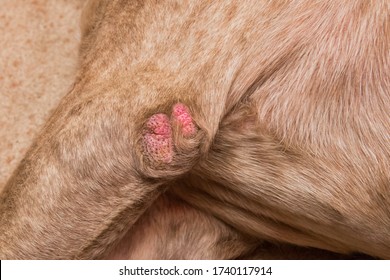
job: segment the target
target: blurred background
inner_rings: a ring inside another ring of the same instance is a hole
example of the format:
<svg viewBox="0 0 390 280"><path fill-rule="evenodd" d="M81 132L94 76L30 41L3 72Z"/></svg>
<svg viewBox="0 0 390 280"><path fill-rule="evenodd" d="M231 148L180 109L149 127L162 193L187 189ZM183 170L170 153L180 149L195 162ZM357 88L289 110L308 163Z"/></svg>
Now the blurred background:
<svg viewBox="0 0 390 280"><path fill-rule="evenodd" d="M79 25L81 10L86 0L0 0L0 144L0 191L36 136L44 122L63 96L70 90L74 77L77 62L78 46L80 40ZM278 244L265 243L250 255L243 258L248 259L341 259L368 258L362 255L344 256L313 249L298 248L293 246Z"/></svg>
<svg viewBox="0 0 390 280"><path fill-rule="evenodd" d="M52 110L70 88L73 81L77 57L77 49L80 38L79 29L80 13L85 0L0 0L0 138L0 191L24 154L41 126Z"/></svg>

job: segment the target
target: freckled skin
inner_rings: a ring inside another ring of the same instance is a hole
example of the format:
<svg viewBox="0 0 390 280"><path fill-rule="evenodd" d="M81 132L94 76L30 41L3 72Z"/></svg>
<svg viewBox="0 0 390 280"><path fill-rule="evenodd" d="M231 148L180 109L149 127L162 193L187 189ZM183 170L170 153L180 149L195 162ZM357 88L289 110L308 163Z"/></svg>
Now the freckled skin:
<svg viewBox="0 0 390 280"><path fill-rule="evenodd" d="M179 133L186 138L188 138L196 134L197 130L189 111L188 107L180 103L173 105L171 121L167 115L160 113L154 115L149 118L145 125L145 130L143 138L144 140L144 151L150 160L159 163L167 164L171 163L174 155L172 129L171 122L176 122L179 126Z"/></svg>
<svg viewBox="0 0 390 280"><path fill-rule="evenodd" d="M173 155L172 138L172 130L168 116L164 114L155 114L147 121L146 126L144 137L144 146L145 152L151 160L156 162L167 163L171 163Z"/></svg>

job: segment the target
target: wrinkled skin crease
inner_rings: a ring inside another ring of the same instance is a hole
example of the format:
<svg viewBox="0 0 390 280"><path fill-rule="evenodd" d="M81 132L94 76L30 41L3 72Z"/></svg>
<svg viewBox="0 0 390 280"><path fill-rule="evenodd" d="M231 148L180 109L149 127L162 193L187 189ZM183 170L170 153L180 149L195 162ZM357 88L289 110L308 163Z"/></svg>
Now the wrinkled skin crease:
<svg viewBox="0 0 390 280"><path fill-rule="evenodd" d="M87 3L82 19L82 39L78 74L72 90L62 101L7 184L0 198L0 259L168 258L206 259L251 258L268 241L322 249L344 254L362 253L381 258L390 258L390 152L388 146L390 135L390 53L390 4L384 0L369 4L365 1L339 2L285 1L147 1L92 0Z"/></svg>

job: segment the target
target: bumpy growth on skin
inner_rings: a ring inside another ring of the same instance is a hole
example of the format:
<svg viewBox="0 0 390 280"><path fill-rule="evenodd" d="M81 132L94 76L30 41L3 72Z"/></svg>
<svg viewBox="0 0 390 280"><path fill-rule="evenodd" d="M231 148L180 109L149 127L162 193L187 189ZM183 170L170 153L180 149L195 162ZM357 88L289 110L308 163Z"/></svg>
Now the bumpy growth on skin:
<svg viewBox="0 0 390 280"><path fill-rule="evenodd" d="M179 103L173 106L172 117L180 126L182 134L185 137L189 137L193 136L196 132L196 127L190 114L188 107L183 104Z"/></svg>
<svg viewBox="0 0 390 280"><path fill-rule="evenodd" d="M166 114L155 114L149 118L146 124L146 130L144 136L144 143L145 151L150 158L155 161L165 163L170 163L173 157L172 134L172 130L169 118Z"/></svg>
<svg viewBox="0 0 390 280"><path fill-rule="evenodd" d="M188 107L183 104L179 103L173 106L171 118L169 118L166 114L160 113L151 116L146 123L143 137L144 143L144 150L149 159L155 162L169 164L172 160L174 155L172 123L178 124L179 131L183 137L187 138L195 135L197 129L190 114Z"/></svg>

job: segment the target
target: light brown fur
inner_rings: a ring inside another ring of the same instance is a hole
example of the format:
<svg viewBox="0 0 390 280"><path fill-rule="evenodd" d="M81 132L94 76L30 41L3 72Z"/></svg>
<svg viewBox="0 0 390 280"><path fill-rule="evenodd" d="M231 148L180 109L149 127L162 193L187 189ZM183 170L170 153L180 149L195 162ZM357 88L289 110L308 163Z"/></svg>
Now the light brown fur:
<svg viewBox="0 0 390 280"><path fill-rule="evenodd" d="M82 21L83 40L80 50L79 72L73 89L63 100L10 180L0 198L0 258L240 258L256 250L262 240L279 241L344 253L359 252L382 258L390 258L390 4L386 1L247 1L96 1L89 2ZM180 102L188 106L199 130L193 138L180 137L178 127L174 127L175 155L172 162L164 165L150 161L142 148L142 127L150 116L156 113L170 113L173 104Z"/></svg>

